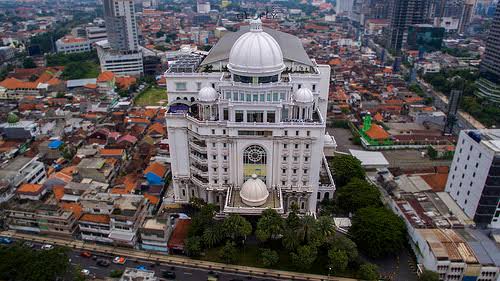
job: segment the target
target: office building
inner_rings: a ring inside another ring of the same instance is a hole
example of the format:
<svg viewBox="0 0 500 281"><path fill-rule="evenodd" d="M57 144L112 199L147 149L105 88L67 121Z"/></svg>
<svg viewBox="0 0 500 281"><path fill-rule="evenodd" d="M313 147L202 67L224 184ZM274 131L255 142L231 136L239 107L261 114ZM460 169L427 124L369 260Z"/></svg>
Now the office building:
<svg viewBox="0 0 500 281"><path fill-rule="evenodd" d="M389 36L387 44L387 48L393 50L399 54L406 44L408 33L408 26L415 24L420 24L424 23L428 1L426 0L394 0L391 2L390 15L390 21Z"/></svg>
<svg viewBox="0 0 500 281"><path fill-rule="evenodd" d="M465 0L462 11L460 19L459 32L460 34L466 33L472 17L475 4L476 0Z"/></svg>
<svg viewBox="0 0 500 281"><path fill-rule="evenodd" d="M318 64L307 55L298 37L264 27L258 18L237 32L225 35L213 48L206 57L191 56L178 59L165 74L166 78L170 110L166 117L170 146L175 202L189 202L190 198L197 197L220 206L222 213L259 214L267 208L272 208L281 213L287 212L293 204L303 213L315 214L317 202L324 198L333 196L334 186L323 152L325 133L325 122L329 88L330 66Z"/></svg>
<svg viewBox="0 0 500 281"><path fill-rule="evenodd" d="M349 17L349 16L351 13L353 8L354 0L337 0L336 2L335 9L337 16L344 16Z"/></svg>
<svg viewBox="0 0 500 281"><path fill-rule="evenodd" d="M499 1L496 11L494 19L491 25L487 41L486 42L486 49L481 63L480 72L481 77L477 83L478 90L476 94L481 97L485 98L492 102L500 103L500 3Z"/></svg>
<svg viewBox="0 0 500 281"><path fill-rule="evenodd" d="M138 33L135 15L134 0L104 0L104 17L106 24L107 40L98 41L96 44L102 72L109 71L119 75L127 75L140 76L144 72L142 51L138 43Z"/></svg>
<svg viewBox="0 0 500 281"><path fill-rule="evenodd" d="M446 186L446 190L467 215L473 218L477 225L488 226L494 228L500 228L500 181L498 176L500 173L500 130L496 129L486 129L481 131L465 130L461 131L448 178Z"/></svg>
<svg viewBox="0 0 500 281"><path fill-rule="evenodd" d="M70 54L73 53L87 52L91 51L91 42L86 38L80 37L66 36L61 38L56 41L56 48L58 53Z"/></svg>
<svg viewBox="0 0 500 281"><path fill-rule="evenodd" d="M210 12L211 8L210 2L206 0L198 0L197 3L197 13L206 14L208 14Z"/></svg>

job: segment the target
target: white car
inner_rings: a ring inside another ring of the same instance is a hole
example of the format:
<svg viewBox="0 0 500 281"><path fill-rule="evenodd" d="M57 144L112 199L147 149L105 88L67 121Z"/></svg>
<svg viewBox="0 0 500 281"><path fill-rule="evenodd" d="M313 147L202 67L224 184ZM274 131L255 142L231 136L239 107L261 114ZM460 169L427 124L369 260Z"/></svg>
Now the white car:
<svg viewBox="0 0 500 281"><path fill-rule="evenodd" d="M43 250L50 250L54 248L54 246L49 244L44 244L46 245L42 245L41 248Z"/></svg>
<svg viewBox="0 0 500 281"><path fill-rule="evenodd" d="M86 269L82 269L81 272L84 276L89 276L90 274L90 270Z"/></svg>

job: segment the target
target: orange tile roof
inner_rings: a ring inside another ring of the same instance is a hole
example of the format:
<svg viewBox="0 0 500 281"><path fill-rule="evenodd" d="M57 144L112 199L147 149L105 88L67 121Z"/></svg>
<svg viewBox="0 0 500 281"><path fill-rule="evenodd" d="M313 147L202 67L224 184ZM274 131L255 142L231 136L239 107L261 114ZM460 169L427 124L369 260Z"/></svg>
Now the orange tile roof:
<svg viewBox="0 0 500 281"><path fill-rule="evenodd" d="M145 175L150 172L154 173L154 174L159 176L162 177L164 176L167 170L167 167L157 162L153 162L145 169L144 174Z"/></svg>
<svg viewBox="0 0 500 281"><path fill-rule="evenodd" d="M104 224L108 224L110 220L110 219L109 215L103 214L90 214L86 213L81 216L80 221L91 222Z"/></svg>
<svg viewBox="0 0 500 281"><path fill-rule="evenodd" d="M78 43L88 41L84 38L80 37L68 36L66 36L62 38L62 41L65 43Z"/></svg>
<svg viewBox="0 0 500 281"><path fill-rule="evenodd" d="M378 112L374 115L373 119L379 122L382 122L383 120L383 119L382 115Z"/></svg>
<svg viewBox="0 0 500 281"><path fill-rule="evenodd" d="M380 125L372 124L371 128L367 131L364 133L373 140L383 140L388 139L390 135L383 129Z"/></svg>
<svg viewBox="0 0 500 281"><path fill-rule="evenodd" d="M113 80L115 76L114 75L111 71L105 71L100 73L97 79L97 82L108 82Z"/></svg>
<svg viewBox="0 0 500 281"><path fill-rule="evenodd" d="M77 166L70 166L65 168L64 168L60 171L52 175L51 178L57 178L67 183L71 181L73 177L72 175L77 172L76 167Z"/></svg>
<svg viewBox="0 0 500 281"><path fill-rule="evenodd" d="M152 133L150 132L155 132L162 135L165 135L165 128L159 123L154 123L154 124L150 126L148 130L148 134Z"/></svg>
<svg viewBox="0 0 500 281"><path fill-rule="evenodd" d="M123 188L119 187L115 187L111 189L111 193L116 194L128 194L132 193L137 185L137 176L135 175L128 175L121 179L123 179Z"/></svg>
<svg viewBox="0 0 500 281"><path fill-rule="evenodd" d="M414 103L423 101L423 98L421 97L408 97L410 98L406 98L405 101L407 103Z"/></svg>
<svg viewBox="0 0 500 281"><path fill-rule="evenodd" d="M91 83L84 85L85 88L91 89L95 89L97 88L97 84Z"/></svg>
<svg viewBox="0 0 500 281"><path fill-rule="evenodd" d="M0 86L6 88L10 90L23 89L37 89L38 83L36 82L27 82L13 78L8 78L0 82Z"/></svg>
<svg viewBox="0 0 500 281"><path fill-rule="evenodd" d="M131 86L135 84L137 80L135 77L127 76L124 76L120 77L116 77L116 81L115 81L118 87L123 89L127 89Z"/></svg>
<svg viewBox="0 0 500 281"><path fill-rule="evenodd" d="M71 203L67 202L62 202L64 203L60 203L60 207L65 210L68 211L72 211L75 215L76 218L79 218L81 215L82 211L82 207L80 203L76 203L72 202Z"/></svg>
<svg viewBox="0 0 500 281"><path fill-rule="evenodd" d="M32 184L24 183L17 189L17 193L38 193L42 191L43 187L42 185L38 184Z"/></svg>
<svg viewBox="0 0 500 281"><path fill-rule="evenodd" d="M150 204L156 205L158 204L160 199L156 196L146 193L145 194L144 192L143 197L147 199L152 203Z"/></svg>
<svg viewBox="0 0 500 281"><path fill-rule="evenodd" d="M125 150L123 149L103 149L99 150L100 155L104 155L108 156L113 155L121 155L123 154Z"/></svg>
<svg viewBox="0 0 500 281"><path fill-rule="evenodd" d="M64 195L64 186L53 186L52 190L57 201L60 201L61 199Z"/></svg>
<svg viewBox="0 0 500 281"><path fill-rule="evenodd" d="M435 174L431 174L421 175L421 178L431 187L434 192L441 192L445 190L446 183L448 178L448 173L437 173Z"/></svg>

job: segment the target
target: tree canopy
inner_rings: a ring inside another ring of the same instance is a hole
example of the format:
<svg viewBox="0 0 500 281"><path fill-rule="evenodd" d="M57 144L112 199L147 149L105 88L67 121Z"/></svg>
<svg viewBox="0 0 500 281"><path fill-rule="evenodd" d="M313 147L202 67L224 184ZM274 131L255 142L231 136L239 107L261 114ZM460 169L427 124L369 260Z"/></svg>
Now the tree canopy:
<svg viewBox="0 0 500 281"><path fill-rule="evenodd" d="M282 217L273 209L270 208L263 211L261 216L258 221L256 230L256 234L257 238L261 241L266 241L270 239L274 239L283 233L284 221Z"/></svg>
<svg viewBox="0 0 500 281"><path fill-rule="evenodd" d="M37 281L52 281L57 279L57 277L61 277L66 273L69 268L67 249L58 247L50 250L42 251L34 251L29 248L23 247L19 245L15 245L10 247L0 247L0 280L14 280Z"/></svg>
<svg viewBox="0 0 500 281"><path fill-rule="evenodd" d="M376 258L398 253L404 245L406 241L406 231L404 223L401 218L400 218L391 211L383 207L369 207L358 210L355 214L352 221L352 226L349 231L360 250L361 250L371 257Z"/></svg>
<svg viewBox="0 0 500 281"><path fill-rule="evenodd" d="M378 267L375 265L370 263L366 263L362 265L361 265L358 271L358 277L363 280L370 281L375 281L379 280L380 275L378 272Z"/></svg>
<svg viewBox="0 0 500 281"><path fill-rule="evenodd" d="M358 209L371 206L378 207L382 205L380 198L380 193L377 187L367 182L366 180L357 178L353 178L349 183L344 186L340 187L337 192L337 201L340 208L344 211L353 213L357 211Z"/></svg>
<svg viewBox="0 0 500 281"><path fill-rule="evenodd" d="M346 185L351 179L355 178L364 179L365 177L365 172L361 165L361 163L358 159L353 156L349 155L340 155L334 157L331 161L330 166L333 171L336 183L340 187Z"/></svg>

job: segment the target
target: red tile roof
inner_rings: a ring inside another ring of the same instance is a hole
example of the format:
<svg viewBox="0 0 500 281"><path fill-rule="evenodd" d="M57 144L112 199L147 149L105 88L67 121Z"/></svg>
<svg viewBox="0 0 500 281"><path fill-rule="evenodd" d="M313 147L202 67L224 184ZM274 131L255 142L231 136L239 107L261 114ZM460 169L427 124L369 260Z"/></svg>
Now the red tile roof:
<svg viewBox="0 0 500 281"><path fill-rule="evenodd" d="M371 128L367 131L365 133L370 139L375 140L384 140L388 139L390 135L383 129L380 125L372 124Z"/></svg>
<svg viewBox="0 0 500 281"><path fill-rule="evenodd" d="M160 177L162 177L166 174L167 168L167 167L157 162L153 162L145 169L144 174L145 175L150 172Z"/></svg>
<svg viewBox="0 0 500 281"><path fill-rule="evenodd" d="M80 221L91 222L105 224L109 224L110 219L109 215L101 214L90 214L86 213L88 214L83 214L81 218L80 217Z"/></svg>
<svg viewBox="0 0 500 281"><path fill-rule="evenodd" d="M106 71L101 73L100 73L97 79L97 82L107 82L111 81L115 78L114 74L110 71Z"/></svg>

